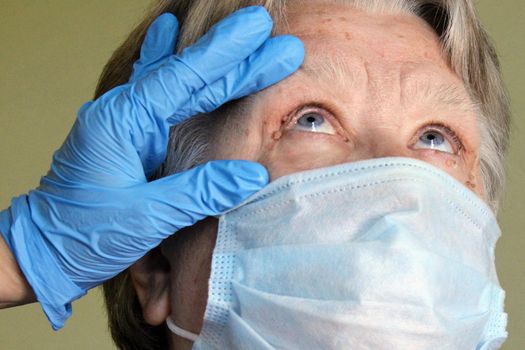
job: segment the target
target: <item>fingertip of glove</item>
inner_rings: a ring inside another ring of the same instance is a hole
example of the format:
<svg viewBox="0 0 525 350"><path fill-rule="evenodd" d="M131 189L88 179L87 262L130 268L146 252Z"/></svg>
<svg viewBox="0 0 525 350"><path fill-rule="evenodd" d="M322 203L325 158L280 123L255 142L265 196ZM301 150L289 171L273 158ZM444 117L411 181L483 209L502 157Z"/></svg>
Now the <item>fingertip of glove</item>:
<svg viewBox="0 0 525 350"><path fill-rule="evenodd" d="M256 19L260 18L272 23L273 21L270 15L266 9L265 7L258 5L252 5L254 6L249 6L241 8L233 13L232 15L244 15L248 14L256 16L255 20Z"/></svg>
<svg viewBox="0 0 525 350"><path fill-rule="evenodd" d="M303 42L299 38L295 36L285 34L287 35L280 35L274 38L274 39L281 50L283 57L294 66L297 68L302 64L304 60L305 50Z"/></svg>
<svg viewBox="0 0 525 350"><path fill-rule="evenodd" d="M172 200L175 196L180 198L187 197L193 198L191 206L192 212L207 216L219 214L237 205L248 197L259 191L266 186L269 180L268 172L264 166L256 162L241 160L213 160L189 170L160 179L148 184L150 188L154 187L154 194L164 200Z"/></svg>
<svg viewBox="0 0 525 350"><path fill-rule="evenodd" d="M250 191L255 191L265 186L269 180L269 174L265 167L259 163L245 160L217 160L206 163L206 166L211 168L211 172L220 173L222 176L215 177L224 179L226 174L226 178L230 178L233 184L240 189Z"/></svg>
<svg viewBox="0 0 525 350"><path fill-rule="evenodd" d="M270 15L264 7L260 6L249 6L240 9L232 13L224 19L215 24L212 31L221 31L226 28L227 28L226 32L242 42L246 45L254 41L255 45L260 45L256 42L263 40L270 35L273 25L273 21Z"/></svg>
<svg viewBox="0 0 525 350"><path fill-rule="evenodd" d="M239 160L237 161L233 161L234 166L239 170L237 174L247 180L253 182L253 184L259 187L265 186L269 181L269 175L267 170L262 164L251 161Z"/></svg>
<svg viewBox="0 0 525 350"><path fill-rule="evenodd" d="M160 15L155 19L151 25L151 28L157 30L162 27L174 28L177 29L179 24L178 20L174 14L167 12Z"/></svg>

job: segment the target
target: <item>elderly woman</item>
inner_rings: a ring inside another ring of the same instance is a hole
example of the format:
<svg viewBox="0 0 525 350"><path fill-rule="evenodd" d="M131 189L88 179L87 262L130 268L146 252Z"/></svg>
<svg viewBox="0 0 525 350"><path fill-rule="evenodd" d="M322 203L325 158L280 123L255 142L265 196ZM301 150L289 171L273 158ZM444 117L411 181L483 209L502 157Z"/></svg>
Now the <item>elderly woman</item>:
<svg viewBox="0 0 525 350"><path fill-rule="evenodd" d="M275 21L275 34L294 34L305 44L305 61L297 73L277 84L249 97L233 102L210 114L203 114L171 129L167 160L158 173L159 177L184 170L211 159L242 159L259 161L269 170L270 178L288 184L287 175L307 170L384 157L400 157L419 159L447 173L496 212L503 184L502 155L507 143L509 120L508 102L500 78L497 59L470 1L263 1ZM149 349L170 346L174 349L190 348L197 338L196 347L239 348L444 348L448 349L497 348L506 335L503 331L490 337L473 330L487 324L472 322L462 326L458 320L446 319L462 316L477 319L475 313L455 313L460 297L432 317L411 309L398 308L388 312L365 303L360 308L346 309L342 302L352 300L357 305L372 297L357 287L382 289L381 283L363 283L347 276L346 267L356 275L355 266L344 265L337 259L326 262L324 273L310 265L311 279L306 284L303 274L292 274L289 270L301 268L288 260L294 253L282 249L262 260L257 253L274 245L272 230L292 231L298 236L306 234L297 214L310 209L302 207L292 214L284 207L273 216L268 212L262 221L245 216L245 230L241 218L230 227L255 240L250 230L266 236L246 253L246 247L233 249L237 260L254 260L250 269L245 261L232 268L234 288L226 287L234 300L222 303L227 313L214 313L218 306L215 295L220 256L216 246L218 219L210 217L174 235L104 287L112 334L120 348ZM240 7L253 3L240 1L160 2L135 32L140 34L155 16L167 12L175 14L182 22L179 51L202 35L214 23ZM358 194L372 199L347 199L348 209L325 211L322 197L318 198L314 221L324 221L327 236L333 227L326 220L343 225L358 224L340 216L359 215L360 211L373 210L375 197L373 188ZM455 214L437 208L447 205L435 200L436 221L420 208L420 220L426 220L445 239ZM124 53L137 49L135 33L108 64L99 92L107 88L109 76L121 64ZM451 294L460 293L462 281L452 273L447 278L422 280L425 273L432 274L432 267L428 267L418 280L437 290L436 280L444 283ZM345 288L334 284L334 270L356 285ZM392 208L401 200L382 189L380 197ZM423 298L430 298L431 293L411 280L409 286ZM297 257L303 256L301 250L318 242L312 238L293 248ZM409 303L417 299L391 292L392 307L403 298ZM375 279L373 261L368 261L369 274L362 272L361 278ZM326 303L320 309L312 308L308 300L317 298ZM433 192L459 202L442 188L429 188ZM315 293L315 284L340 293ZM255 298L239 285L266 293ZM234 322L212 319L217 315L240 319ZM282 226L273 223L281 215L289 221ZM306 296L304 304L288 309L289 305ZM500 327L505 318L501 308L496 312ZM268 300L275 292L290 299ZM165 319L176 334L166 334ZM455 235L468 235L459 226ZM271 264L284 264L285 273ZM319 315L320 310L332 310L329 315ZM288 282L304 288L284 287ZM383 280L390 292L396 288ZM386 158L384 166L392 165L391 158ZM341 302L332 311L334 300ZM410 265L403 265L410 274Z"/></svg>
<svg viewBox="0 0 525 350"><path fill-rule="evenodd" d="M208 161L230 159L256 161L267 168L271 185L221 216L211 215L165 240L129 268L103 285L112 335L119 349L247 348L408 349L497 349L506 338L503 298L494 267L494 245L500 233L494 218L503 185L502 159L508 139L509 107L500 76L497 59L470 1L379 0L291 1L159 1L108 63L97 90L97 97L127 80L147 28L154 20L175 23L172 14L181 22L177 53L190 46L222 19L247 5L262 4L272 16L274 35L292 34L304 42L305 61L294 75L259 92L189 119L171 128L166 160L153 177L159 178L189 170Z"/></svg>

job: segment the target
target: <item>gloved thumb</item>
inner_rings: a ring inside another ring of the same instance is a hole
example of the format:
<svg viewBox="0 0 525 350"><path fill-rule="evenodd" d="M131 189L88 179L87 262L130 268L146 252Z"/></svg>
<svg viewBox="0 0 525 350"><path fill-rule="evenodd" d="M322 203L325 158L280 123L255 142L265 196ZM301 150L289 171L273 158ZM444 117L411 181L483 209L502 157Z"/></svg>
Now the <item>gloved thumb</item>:
<svg viewBox="0 0 525 350"><path fill-rule="evenodd" d="M152 201L157 209L154 215L157 222L170 222L174 231L192 225L196 222L208 216L215 216L235 206L251 195L263 188L269 182L268 171L260 163L242 160L217 160L208 162L186 171L165 177L147 184L149 196L153 196Z"/></svg>

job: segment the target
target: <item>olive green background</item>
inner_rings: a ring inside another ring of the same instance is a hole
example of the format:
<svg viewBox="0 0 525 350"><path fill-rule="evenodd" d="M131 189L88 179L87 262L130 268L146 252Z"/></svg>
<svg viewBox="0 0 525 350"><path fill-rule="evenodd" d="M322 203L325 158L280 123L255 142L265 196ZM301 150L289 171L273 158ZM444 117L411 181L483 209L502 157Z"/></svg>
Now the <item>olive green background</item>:
<svg viewBox="0 0 525 350"><path fill-rule="evenodd" d="M105 62L141 17L149 2L145 0L0 0L0 208L8 207L11 196L26 192L37 185L40 178L48 169L53 151L61 145L74 121L78 107L91 98L99 75ZM506 162L508 178L508 193L499 217L503 233L497 247L497 265L501 283L507 292L506 310L510 317L508 329L510 336L502 349L525 350L525 277L523 272L525 265L525 237L521 232L525 226L525 130L525 0L482 0L477 3L482 20L495 42L501 59L505 79L513 101L513 131L510 150ZM74 303L74 313L64 329L58 332L52 331L38 304L29 305L0 311L0 349L114 349L108 333L100 291L92 290L86 297Z"/></svg>

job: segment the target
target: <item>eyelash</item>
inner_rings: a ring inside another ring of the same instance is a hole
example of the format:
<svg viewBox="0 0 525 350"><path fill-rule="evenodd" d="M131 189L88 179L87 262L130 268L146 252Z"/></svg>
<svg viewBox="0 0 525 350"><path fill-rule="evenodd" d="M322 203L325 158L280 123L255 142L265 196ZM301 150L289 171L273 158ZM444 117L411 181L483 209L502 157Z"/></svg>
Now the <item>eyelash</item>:
<svg viewBox="0 0 525 350"><path fill-rule="evenodd" d="M453 129L448 125L440 121L430 121L418 129L422 131L418 134L418 137L427 131L434 130L436 129L443 132L448 135L457 148L456 154L460 154L458 153L465 148L461 139Z"/></svg>
<svg viewBox="0 0 525 350"><path fill-rule="evenodd" d="M283 124L287 127L291 125L295 125L300 118L305 115L312 112L317 112L329 121L337 132L340 133L341 129L338 125L334 125L334 120L338 119L332 116L333 114L328 107L320 103L311 103L296 109L291 113L286 116L283 120ZM464 146L460 136L447 124L443 122L431 120L418 128L419 131L416 140L425 132L431 130L435 129L446 134L455 145L457 150L454 154L458 155L460 151L464 149ZM342 137L347 141L349 140L343 131ZM327 114L323 111L329 112Z"/></svg>

